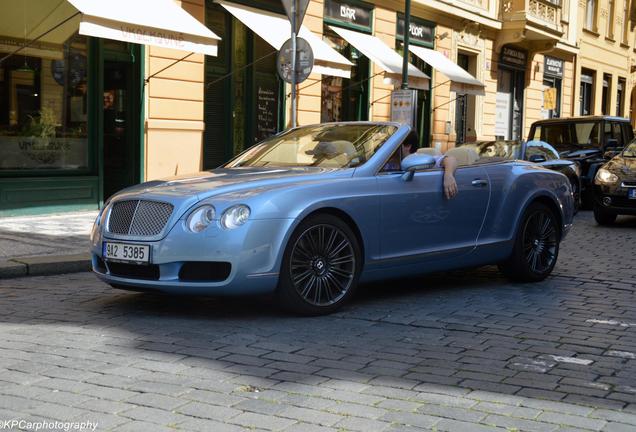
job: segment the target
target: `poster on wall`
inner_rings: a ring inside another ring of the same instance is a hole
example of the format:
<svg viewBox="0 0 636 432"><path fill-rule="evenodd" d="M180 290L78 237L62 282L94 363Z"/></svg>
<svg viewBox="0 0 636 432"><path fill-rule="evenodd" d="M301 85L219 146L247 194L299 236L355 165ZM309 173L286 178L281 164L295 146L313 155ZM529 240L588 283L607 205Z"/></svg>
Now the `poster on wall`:
<svg viewBox="0 0 636 432"><path fill-rule="evenodd" d="M394 90L391 94L391 121L409 125L409 126L414 127L415 123L417 103L417 95L416 90L408 89L403 89L399 90Z"/></svg>
<svg viewBox="0 0 636 432"><path fill-rule="evenodd" d="M511 93L506 93L498 92L496 96L496 106L495 129L495 136L507 139L510 135L510 120L511 98Z"/></svg>

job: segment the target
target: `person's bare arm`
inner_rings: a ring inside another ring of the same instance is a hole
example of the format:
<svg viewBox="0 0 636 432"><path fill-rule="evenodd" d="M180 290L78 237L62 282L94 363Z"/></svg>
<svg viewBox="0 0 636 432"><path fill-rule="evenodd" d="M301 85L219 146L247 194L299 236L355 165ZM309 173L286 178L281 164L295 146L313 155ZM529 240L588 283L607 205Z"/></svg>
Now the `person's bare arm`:
<svg viewBox="0 0 636 432"><path fill-rule="evenodd" d="M447 199L451 199L456 195L458 190L454 174L457 168L457 161L455 157L451 156L445 156L441 162L441 165L444 169L444 193Z"/></svg>

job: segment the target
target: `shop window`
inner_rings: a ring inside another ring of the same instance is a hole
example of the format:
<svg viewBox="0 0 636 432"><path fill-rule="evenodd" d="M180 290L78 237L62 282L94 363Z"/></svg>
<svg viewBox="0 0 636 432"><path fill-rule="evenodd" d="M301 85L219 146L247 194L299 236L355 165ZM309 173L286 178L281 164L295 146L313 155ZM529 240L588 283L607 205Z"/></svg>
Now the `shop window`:
<svg viewBox="0 0 636 432"><path fill-rule="evenodd" d="M580 101L579 99L580 107L580 115L590 115L592 114L594 87L594 72L590 70L583 69L581 74L580 93Z"/></svg>
<svg viewBox="0 0 636 432"><path fill-rule="evenodd" d="M331 122L361 120L367 120L368 116L369 60L346 41L339 36L325 24L324 29L323 39L329 45L353 63L350 79L339 77L323 75L321 86L321 122Z"/></svg>
<svg viewBox="0 0 636 432"><path fill-rule="evenodd" d="M612 76L608 74L603 74L603 82L601 108L603 115L609 115L610 107L609 105L610 101L610 88Z"/></svg>
<svg viewBox="0 0 636 432"><path fill-rule="evenodd" d="M616 110L616 116L620 117L624 115L623 111L624 99L624 90L626 85L626 81L623 77L618 79L617 87Z"/></svg>
<svg viewBox="0 0 636 432"><path fill-rule="evenodd" d="M87 132L87 45L85 36L74 35L60 46L47 46L40 56L31 55L41 50L33 50L29 56L17 54L4 60L0 66L0 171L38 172L53 172L86 171L89 167L89 158ZM8 53L0 53L1 58Z"/></svg>

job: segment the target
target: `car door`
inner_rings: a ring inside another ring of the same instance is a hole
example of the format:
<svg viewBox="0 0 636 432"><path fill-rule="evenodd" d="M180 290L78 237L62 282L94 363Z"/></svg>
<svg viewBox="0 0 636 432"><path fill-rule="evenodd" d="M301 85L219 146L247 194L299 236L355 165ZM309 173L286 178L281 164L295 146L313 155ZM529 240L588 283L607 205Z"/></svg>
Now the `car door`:
<svg viewBox="0 0 636 432"><path fill-rule="evenodd" d="M379 173L377 177L380 200L380 226L381 258L386 259L404 258L423 259L436 259L460 256L469 252L475 246L488 206L490 191L490 186L487 174L483 167L476 165L457 168L456 175L458 193L453 199L446 199L443 192L443 169L436 168L416 172L411 181L404 181L400 172Z"/></svg>

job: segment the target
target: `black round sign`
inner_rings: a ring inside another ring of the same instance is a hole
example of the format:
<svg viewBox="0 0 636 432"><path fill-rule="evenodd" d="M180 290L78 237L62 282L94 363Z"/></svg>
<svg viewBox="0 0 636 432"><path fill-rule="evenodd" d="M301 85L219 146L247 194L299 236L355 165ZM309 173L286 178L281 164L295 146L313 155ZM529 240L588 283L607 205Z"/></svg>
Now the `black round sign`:
<svg viewBox="0 0 636 432"><path fill-rule="evenodd" d="M314 58L312 49L308 42L304 39L297 37L296 40L296 83L300 83L306 80L313 68L314 62ZM292 81L292 40L288 39L282 46L278 53L277 62L277 68L279 76L286 82L291 83Z"/></svg>

